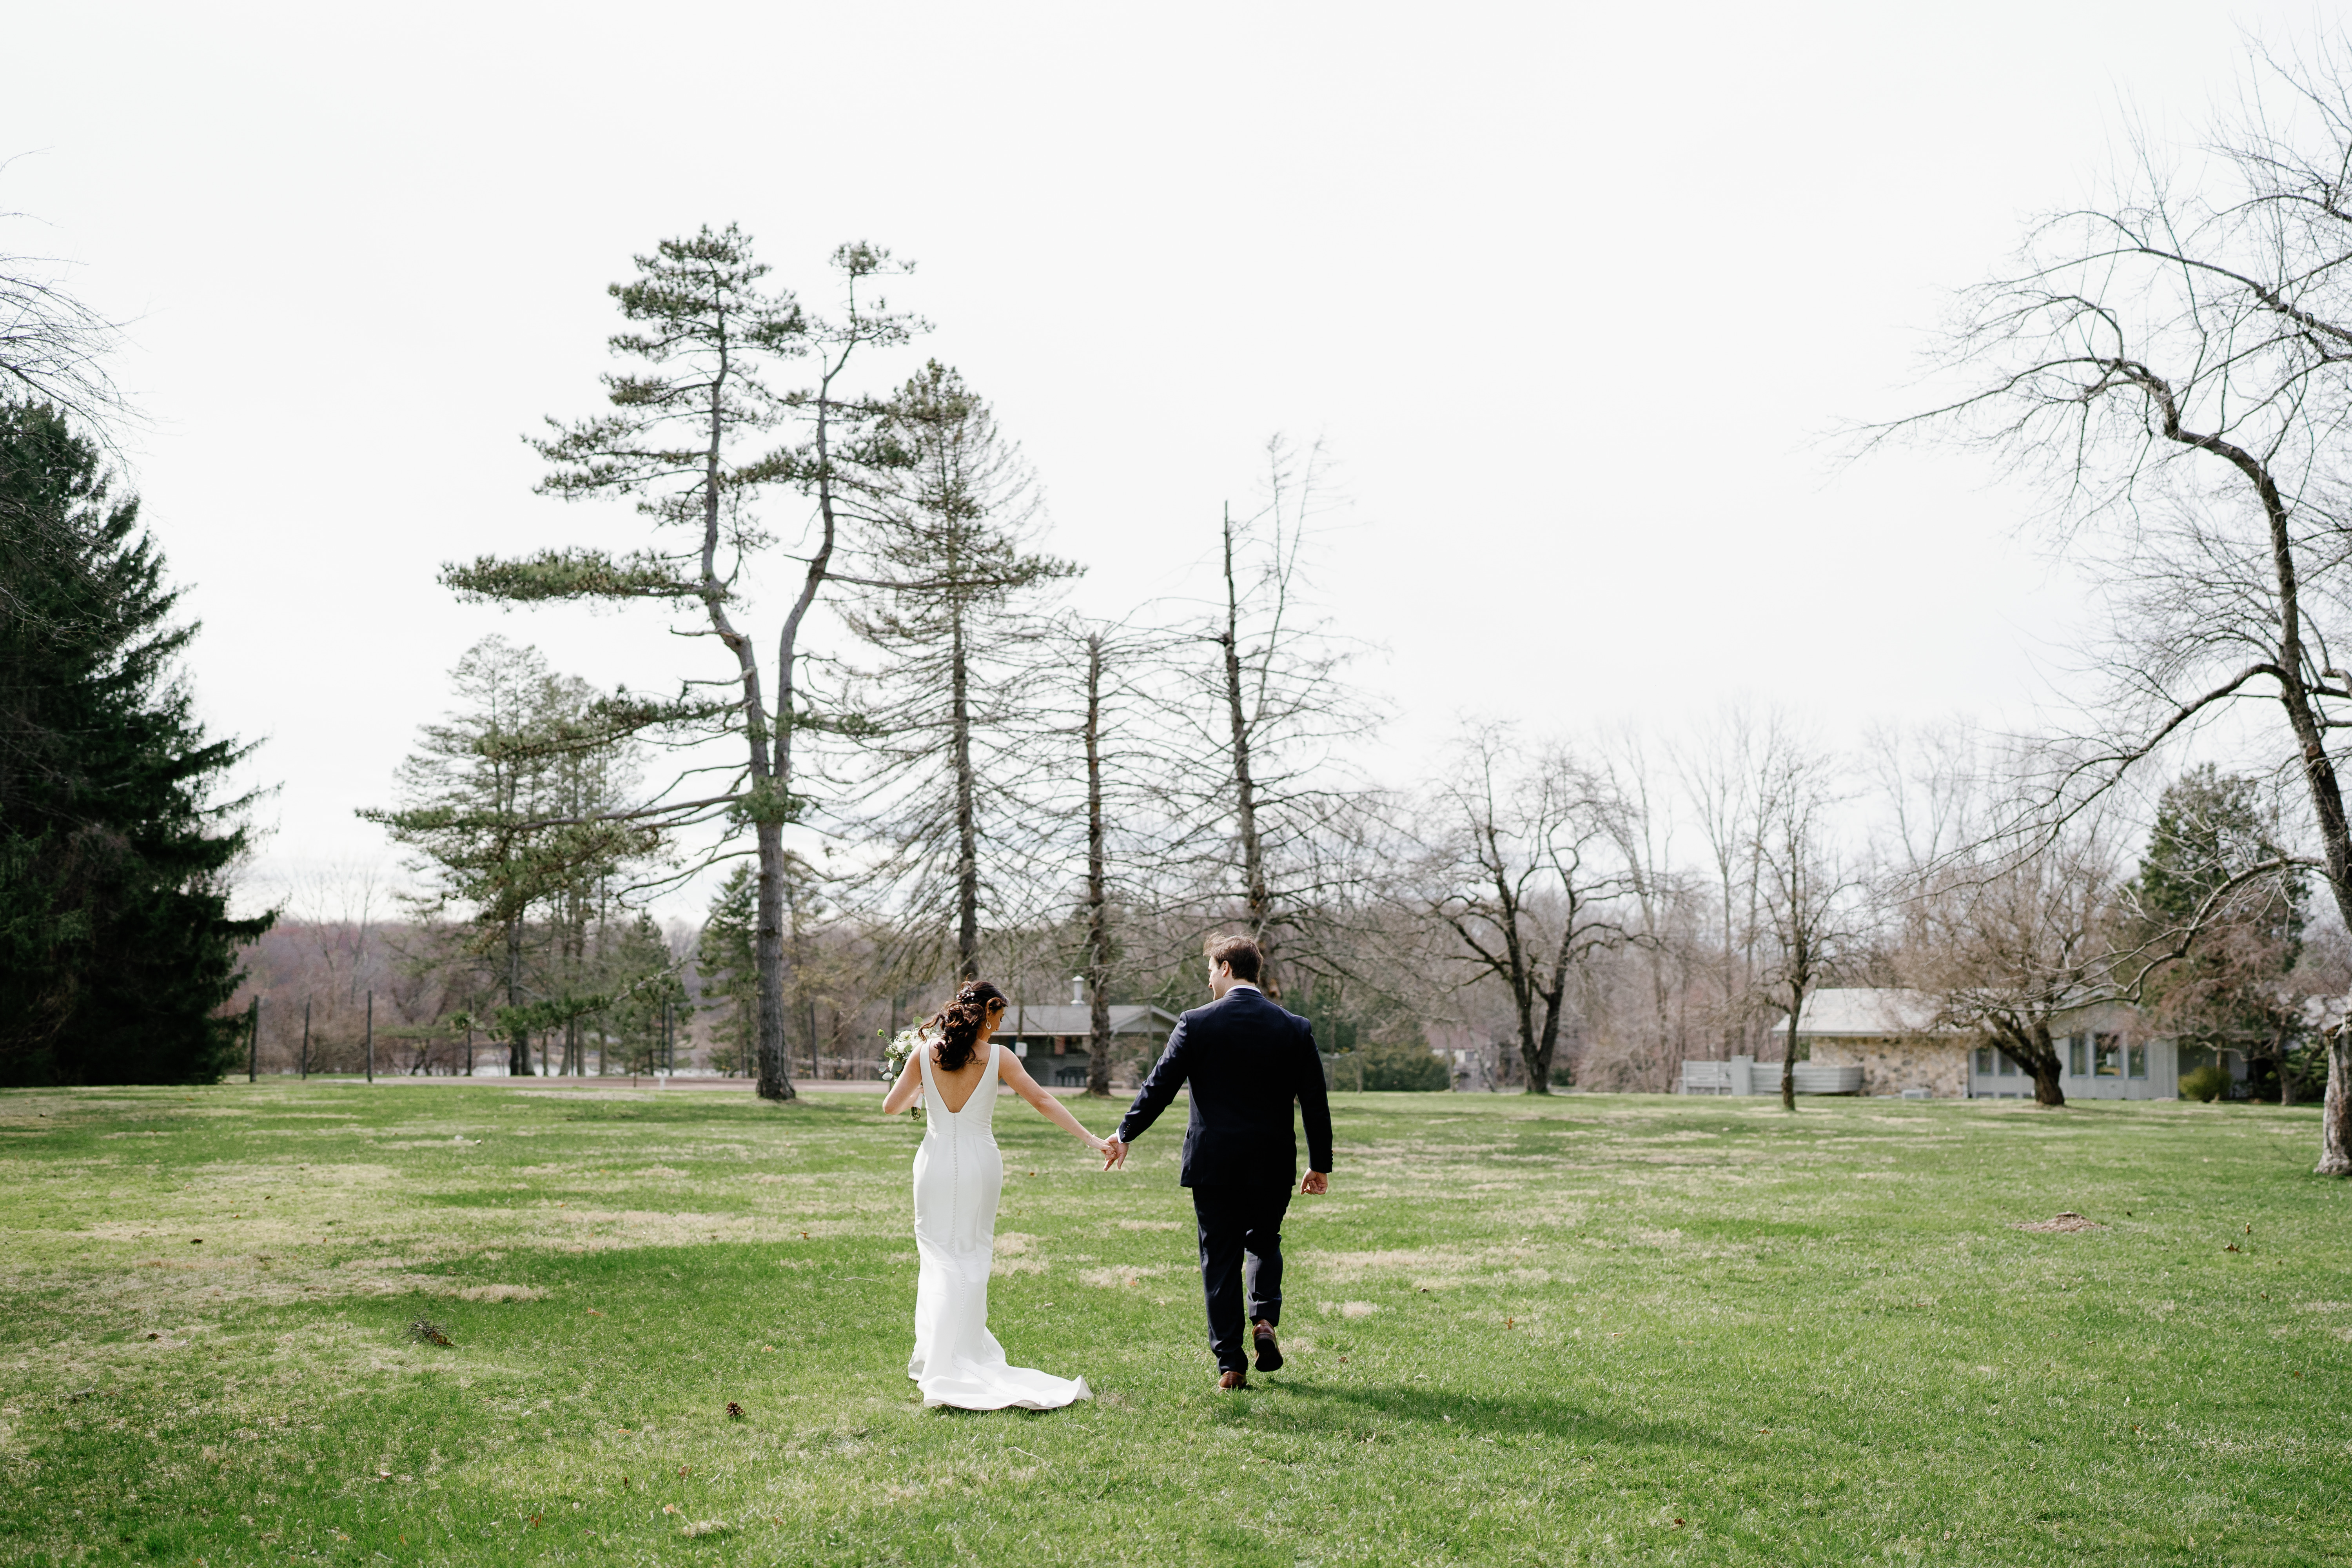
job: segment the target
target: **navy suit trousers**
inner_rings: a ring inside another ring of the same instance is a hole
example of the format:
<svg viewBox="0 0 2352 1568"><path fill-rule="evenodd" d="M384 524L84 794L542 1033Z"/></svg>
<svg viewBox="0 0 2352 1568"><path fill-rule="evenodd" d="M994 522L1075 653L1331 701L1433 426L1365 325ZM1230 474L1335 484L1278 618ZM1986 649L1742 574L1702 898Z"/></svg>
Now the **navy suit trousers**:
<svg viewBox="0 0 2352 1568"><path fill-rule="evenodd" d="M1192 1189L1196 1210L1207 1320L1212 1348L1221 1371L1246 1371L1252 1344L1251 1325L1258 1318L1277 1325L1280 1318L1282 1267L1279 1230L1291 1197L1290 1185L1258 1183L1243 1185L1194 1185Z"/></svg>

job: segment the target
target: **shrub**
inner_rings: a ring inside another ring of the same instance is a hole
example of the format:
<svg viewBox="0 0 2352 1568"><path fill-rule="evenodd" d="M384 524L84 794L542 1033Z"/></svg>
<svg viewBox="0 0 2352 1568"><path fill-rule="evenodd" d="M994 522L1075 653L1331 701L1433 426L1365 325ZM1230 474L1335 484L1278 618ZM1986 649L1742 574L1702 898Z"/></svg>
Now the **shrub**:
<svg viewBox="0 0 2352 1568"><path fill-rule="evenodd" d="M1424 1042L1417 1039L1381 1041L1361 1045L1352 1055L1362 1062L1364 1089L1370 1091L1433 1091L1451 1089L1453 1079L1450 1065L1431 1052Z"/></svg>
<svg viewBox="0 0 2352 1568"><path fill-rule="evenodd" d="M2206 1102L2210 1102L2226 1094L2231 1083L2231 1077L2223 1068L2210 1063L2193 1068L2179 1078L2179 1091L2182 1098Z"/></svg>

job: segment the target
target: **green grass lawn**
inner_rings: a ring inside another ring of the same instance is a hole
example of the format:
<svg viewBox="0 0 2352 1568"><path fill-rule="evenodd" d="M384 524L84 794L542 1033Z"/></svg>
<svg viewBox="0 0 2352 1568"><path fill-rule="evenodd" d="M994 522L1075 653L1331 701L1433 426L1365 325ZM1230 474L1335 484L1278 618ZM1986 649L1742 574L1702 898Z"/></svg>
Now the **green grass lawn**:
<svg viewBox="0 0 2352 1568"><path fill-rule="evenodd" d="M320 1083L0 1094L0 1561L1160 1563L2321 1563L2352 1559L2352 1187L2315 1179L2315 1115L2265 1108L1810 1103L1580 1097L1340 1096L1334 1195L1293 1203L1284 1369L1235 1396L1213 1392L1172 1121L1112 1175L1013 1100L999 1107L1008 1167L992 1322L1015 1362L1090 1380L1097 1398L1055 1414L923 1411L905 1376L915 1279L907 1175L916 1130L878 1121L871 1095L817 1094L779 1109L730 1094ZM2063 1209L2101 1223L2081 1235L2013 1229ZM446 1328L446 1349L406 1336L420 1316Z"/></svg>

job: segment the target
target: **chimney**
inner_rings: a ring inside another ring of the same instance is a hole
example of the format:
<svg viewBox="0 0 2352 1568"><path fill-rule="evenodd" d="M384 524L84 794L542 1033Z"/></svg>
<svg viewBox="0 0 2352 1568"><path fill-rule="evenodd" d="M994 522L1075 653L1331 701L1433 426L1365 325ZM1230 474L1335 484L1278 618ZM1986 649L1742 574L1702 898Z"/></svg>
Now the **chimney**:
<svg viewBox="0 0 2352 1568"><path fill-rule="evenodd" d="M1084 976L1075 974L1071 979L1071 990L1070 1002L1072 1005L1084 1005L1087 1001Z"/></svg>

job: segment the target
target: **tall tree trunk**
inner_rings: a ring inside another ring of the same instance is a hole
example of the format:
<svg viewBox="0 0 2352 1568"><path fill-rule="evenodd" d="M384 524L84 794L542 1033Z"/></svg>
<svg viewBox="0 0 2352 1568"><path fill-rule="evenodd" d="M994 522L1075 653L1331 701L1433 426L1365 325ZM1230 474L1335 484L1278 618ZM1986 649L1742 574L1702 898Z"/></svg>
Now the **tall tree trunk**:
<svg viewBox="0 0 2352 1568"><path fill-rule="evenodd" d="M738 659L749 760L750 805L758 853L757 901L754 949L758 1005L756 1052L757 1091L761 1098L786 1101L795 1097L786 1058L783 983L783 884L787 866L782 831L790 812L789 780L779 773L787 754L781 738L791 727L791 643L801 616L823 578L825 552L812 561L800 599L786 624L780 679L783 700L775 718L779 738L773 751L756 650L749 638L734 626L725 608L732 589L718 570L723 488L724 407L731 359L722 345L719 370L711 384L702 497L704 518L699 590L712 630ZM828 551L832 537L829 515L824 537Z"/></svg>
<svg viewBox="0 0 2352 1568"><path fill-rule="evenodd" d="M1534 1048L1524 1053L1529 1079L1524 1093L1549 1096L1552 1069L1556 1056L1568 979L1574 954L1578 900L1571 889L1567 899L1561 938L1555 954L1548 989L1538 987L1535 994L1545 1003L1540 1035L1532 1043ZM1515 962L1519 949L1516 933L1510 938Z"/></svg>
<svg viewBox="0 0 2352 1568"><path fill-rule="evenodd" d="M811 1051L810 1071L813 1079L822 1079L821 1043L818 1018L818 1005L814 994L803 986L803 1008ZM796 964L801 965L801 973L804 975L804 962L796 956Z"/></svg>
<svg viewBox="0 0 2352 1568"><path fill-rule="evenodd" d="M784 901L785 859L782 821L764 817L756 824L759 861L754 960L757 975L757 1038L754 1056L758 1095L768 1100L789 1100L795 1097L787 1058L784 961Z"/></svg>
<svg viewBox="0 0 2352 1568"><path fill-rule="evenodd" d="M1234 568L1234 534L1228 507L1223 527L1223 574L1228 595L1228 618L1222 638L1228 703L1235 790L1235 822L1244 858L1244 894L1250 934L1261 950L1260 989L1271 999L1278 1000L1282 994L1274 957L1270 915L1270 899L1265 872L1263 850L1256 822L1249 726L1246 720L1243 675L1238 647L1238 592Z"/></svg>
<svg viewBox="0 0 2352 1568"><path fill-rule="evenodd" d="M977 980L979 942L975 782L972 771L968 668L963 607L959 599L951 615L951 763L954 773L956 828L958 837L958 973L962 982Z"/></svg>
<svg viewBox="0 0 2352 1568"><path fill-rule="evenodd" d="M1780 1092L1782 1110L1793 1113L1795 1110L1793 1077L1801 1013L1808 987L1801 978L1791 982L1791 1005Z"/></svg>
<svg viewBox="0 0 2352 1568"><path fill-rule="evenodd" d="M1721 980L1724 1012L1722 1023L1722 1060L1728 1061L1738 1053L1744 1039L1738 1025L1739 1014L1751 994L1752 976L1743 976L1737 993L1734 988L1737 950L1735 936L1733 885L1727 859L1721 879L1723 893L1723 947Z"/></svg>
<svg viewBox="0 0 2352 1568"><path fill-rule="evenodd" d="M2061 1080L2064 1064L2060 1057L2046 1019L2035 1021L2032 1030L2033 1051L2028 1065L2033 1078L2037 1106L2046 1109L2063 1109L2066 1102Z"/></svg>
<svg viewBox="0 0 2352 1568"><path fill-rule="evenodd" d="M504 984L507 1005L509 1009L519 1009L521 1005L521 918L516 915L505 922L507 962ZM509 1076L531 1076L530 1037L527 1027L518 1023L513 1027L509 1042Z"/></svg>
<svg viewBox="0 0 2352 1568"><path fill-rule="evenodd" d="M2148 374L2141 379L2142 389L2155 401L2167 438L2210 452L2231 465L2252 484L2264 511L2277 595L2279 642L2270 673L2300 751L2307 794L2316 822L2327 880L2341 916L2352 924L2352 826L2348 824L2341 784L2324 743L2323 721L2304 675L2314 664L2302 642L2298 576L2289 508L2263 458L2212 433L2190 432L2184 427L2173 389L2160 379ZM2324 1114L2318 1173L2352 1175L2352 1141L2340 1120ZM2352 1094L2340 1071L2346 1058L2330 1049L2327 1104Z"/></svg>
<svg viewBox="0 0 2352 1568"><path fill-rule="evenodd" d="M1108 984L1109 960L1108 908L1100 745L1100 704L1105 638L1097 632L1087 638L1087 700L1084 731L1087 775L1087 983L1090 1007L1089 1021L1087 1095L1094 1097L1108 1096L1111 1039Z"/></svg>
<svg viewBox="0 0 2352 1568"><path fill-rule="evenodd" d="M2315 1172L2323 1175L2352 1175L2352 1159L2342 1152L2352 1149L2352 1029L2340 1025L2324 1037L2328 1057L2328 1070L2323 1105L2323 1157Z"/></svg>
<svg viewBox="0 0 2352 1568"><path fill-rule="evenodd" d="M1545 997L1547 1005L1540 1031L1529 1049L1522 1050L1523 1060L1528 1071L1528 1082L1523 1092L1532 1095L1550 1095L1549 1080L1557 1050L1559 1024L1559 994Z"/></svg>
<svg viewBox="0 0 2352 1568"><path fill-rule="evenodd" d="M2063 1109L2067 1105L2060 1079L2063 1068L2046 1018L2037 1016L2025 1025L2011 1019L1990 1019L1999 1049L2033 1080L2037 1106L2047 1109Z"/></svg>

